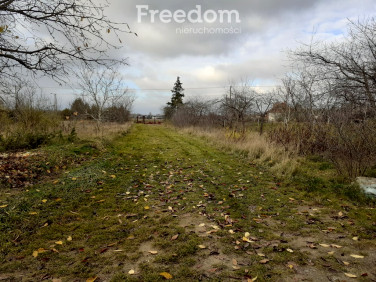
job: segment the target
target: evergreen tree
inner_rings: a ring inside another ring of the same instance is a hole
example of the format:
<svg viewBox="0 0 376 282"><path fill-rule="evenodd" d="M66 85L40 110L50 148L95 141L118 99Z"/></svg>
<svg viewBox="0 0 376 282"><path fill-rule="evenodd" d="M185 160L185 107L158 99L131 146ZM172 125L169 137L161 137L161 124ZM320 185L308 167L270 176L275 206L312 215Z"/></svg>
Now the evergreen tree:
<svg viewBox="0 0 376 282"><path fill-rule="evenodd" d="M165 115L167 119L170 119L176 110L179 106L183 105L184 89L182 86L182 84L180 81L180 77L177 77L177 81L176 81L172 90L170 91L174 94L172 94L171 102L168 102L166 107L164 109Z"/></svg>

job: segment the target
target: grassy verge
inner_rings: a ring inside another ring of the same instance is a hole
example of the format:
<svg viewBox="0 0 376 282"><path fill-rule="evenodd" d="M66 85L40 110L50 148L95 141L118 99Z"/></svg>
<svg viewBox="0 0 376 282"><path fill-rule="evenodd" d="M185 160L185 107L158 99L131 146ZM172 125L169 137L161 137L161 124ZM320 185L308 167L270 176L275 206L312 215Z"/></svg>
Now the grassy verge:
<svg viewBox="0 0 376 282"><path fill-rule="evenodd" d="M345 273L351 273L365 280L361 275L367 272L368 278L376 279L372 269L375 259L375 216L373 202L363 206L331 193L312 196L295 181L291 183L273 175L268 167L254 162L240 152L224 152L202 139L177 132L167 127L150 125L135 125L128 134L117 138L107 146L107 150L78 166L67 169L58 179L47 181L15 195L2 194L0 206L0 243L1 277L10 280L28 280L55 279L84 281L91 278L100 281L162 281L171 275L176 281L226 281L256 278L260 281L285 279L290 280L332 278L346 279ZM353 258L352 254L360 255L361 259Z"/></svg>

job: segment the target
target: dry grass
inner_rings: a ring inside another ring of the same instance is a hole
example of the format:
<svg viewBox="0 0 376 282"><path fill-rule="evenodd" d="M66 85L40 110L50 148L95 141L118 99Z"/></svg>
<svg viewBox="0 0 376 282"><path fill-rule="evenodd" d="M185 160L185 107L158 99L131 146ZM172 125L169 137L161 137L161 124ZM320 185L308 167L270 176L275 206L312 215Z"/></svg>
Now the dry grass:
<svg viewBox="0 0 376 282"><path fill-rule="evenodd" d="M245 138L231 138L229 132L223 129L205 129L194 127L187 128L181 129L182 132L200 137L205 138L210 142L217 144L232 151L240 151L245 152L252 161L258 164L264 165L266 164L270 167L272 172L278 176L289 176L296 170L299 165L300 158L298 156L293 150L286 151L283 147L269 142L265 136L261 136L256 132L247 132Z"/></svg>
<svg viewBox="0 0 376 282"><path fill-rule="evenodd" d="M80 120L75 121L64 121L62 124L62 131L64 135L69 135L74 127L78 138L83 139L88 139L103 138L110 139L115 136L119 133L128 131L132 125L132 122L121 124L113 122L107 122L102 124L99 132L97 128L97 123L94 121Z"/></svg>

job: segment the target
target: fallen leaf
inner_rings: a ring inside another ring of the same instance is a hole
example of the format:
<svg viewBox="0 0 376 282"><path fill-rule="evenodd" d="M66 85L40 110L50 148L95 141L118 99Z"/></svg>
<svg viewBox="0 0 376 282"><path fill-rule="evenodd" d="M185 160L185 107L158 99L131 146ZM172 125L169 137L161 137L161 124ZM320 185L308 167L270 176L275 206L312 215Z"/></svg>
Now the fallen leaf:
<svg viewBox="0 0 376 282"><path fill-rule="evenodd" d="M349 262L343 261L342 261L345 266L349 266L351 264Z"/></svg>
<svg viewBox="0 0 376 282"><path fill-rule="evenodd" d="M231 234L232 234L236 233L232 230L229 230L230 235Z"/></svg>
<svg viewBox="0 0 376 282"><path fill-rule="evenodd" d="M29 215L37 215L39 213L35 212L29 212Z"/></svg>
<svg viewBox="0 0 376 282"><path fill-rule="evenodd" d="M43 199L42 202L45 203L47 202L47 199Z"/></svg>
<svg viewBox="0 0 376 282"><path fill-rule="evenodd" d="M365 257L360 255L351 254L350 256L354 258L361 259L363 259Z"/></svg>
<svg viewBox="0 0 376 282"><path fill-rule="evenodd" d="M331 246L327 244L318 244L321 246L325 248L329 248Z"/></svg>
<svg viewBox="0 0 376 282"><path fill-rule="evenodd" d="M342 246L334 244L330 245L334 248L338 248L336 249L342 248Z"/></svg>
<svg viewBox="0 0 376 282"><path fill-rule="evenodd" d="M38 251L34 251L32 254L32 255L34 258L38 257L38 253L39 255Z"/></svg>
<svg viewBox="0 0 376 282"><path fill-rule="evenodd" d="M5 208L9 205L3 205L1 206L0 207L1 208Z"/></svg>
<svg viewBox="0 0 376 282"><path fill-rule="evenodd" d="M357 276L353 274L349 273L344 273L347 277L352 278L357 278Z"/></svg>
<svg viewBox="0 0 376 282"><path fill-rule="evenodd" d="M236 259L232 259L233 266L234 265L238 265L238 263Z"/></svg>
<svg viewBox="0 0 376 282"><path fill-rule="evenodd" d="M335 252L333 250L332 252L328 252L329 255L334 255Z"/></svg>
<svg viewBox="0 0 376 282"><path fill-rule="evenodd" d="M266 264L271 260L267 259L264 259L258 262L262 264Z"/></svg>
<svg viewBox="0 0 376 282"><path fill-rule="evenodd" d="M286 249L287 252L293 253L294 251L291 249Z"/></svg>
<svg viewBox="0 0 376 282"><path fill-rule="evenodd" d="M249 232L245 232L245 233L244 237L247 238L251 237L250 236L250 233Z"/></svg>
<svg viewBox="0 0 376 282"><path fill-rule="evenodd" d="M248 277L247 282L253 282L257 280L258 279L257 275L255 278L249 278Z"/></svg>
<svg viewBox="0 0 376 282"><path fill-rule="evenodd" d="M353 237L352 240L357 241L359 240L359 237Z"/></svg>
<svg viewBox="0 0 376 282"><path fill-rule="evenodd" d="M253 243L253 241L252 241L246 237L243 237L242 240L249 243Z"/></svg>
<svg viewBox="0 0 376 282"><path fill-rule="evenodd" d="M150 254L156 255L158 252L159 251L149 251Z"/></svg>
<svg viewBox="0 0 376 282"><path fill-rule="evenodd" d="M110 177L114 179L116 178L116 175L111 175Z"/></svg>
<svg viewBox="0 0 376 282"><path fill-rule="evenodd" d="M200 227L204 227L205 225L205 223L202 223L198 226Z"/></svg>
<svg viewBox="0 0 376 282"><path fill-rule="evenodd" d="M177 239L179 236L179 234L175 234L177 235L172 236L171 240L173 241Z"/></svg>
<svg viewBox="0 0 376 282"><path fill-rule="evenodd" d="M206 246L202 245L198 245L199 248L202 249L206 249Z"/></svg>
<svg viewBox="0 0 376 282"><path fill-rule="evenodd" d="M128 273L128 274L133 275L135 274L135 270L131 269Z"/></svg>
<svg viewBox="0 0 376 282"><path fill-rule="evenodd" d="M72 181L76 181L77 179L78 178L74 177L73 176ZM94 279L93 281L95 281ZM95 279L96 279L96 278L95 277Z"/></svg>
<svg viewBox="0 0 376 282"><path fill-rule="evenodd" d="M173 277L170 273L164 272L160 273L161 276L168 280L172 279Z"/></svg>
<svg viewBox="0 0 376 282"><path fill-rule="evenodd" d="M149 206L145 206L144 208L145 210L149 210L151 208Z"/></svg>
<svg viewBox="0 0 376 282"><path fill-rule="evenodd" d="M55 244L59 245L63 245L63 242L61 241L56 241Z"/></svg>
<svg viewBox="0 0 376 282"><path fill-rule="evenodd" d="M257 255L261 257L265 257L265 254L261 253L257 253Z"/></svg>
<svg viewBox="0 0 376 282"><path fill-rule="evenodd" d="M88 282L92 282L96 281L98 277L91 277L93 278L89 278L85 281Z"/></svg>
<svg viewBox="0 0 376 282"><path fill-rule="evenodd" d="M68 236L67 241L72 241L72 237L70 236Z"/></svg>
<svg viewBox="0 0 376 282"><path fill-rule="evenodd" d="M39 254L47 252L49 250L47 250L43 248L39 248L37 251Z"/></svg>

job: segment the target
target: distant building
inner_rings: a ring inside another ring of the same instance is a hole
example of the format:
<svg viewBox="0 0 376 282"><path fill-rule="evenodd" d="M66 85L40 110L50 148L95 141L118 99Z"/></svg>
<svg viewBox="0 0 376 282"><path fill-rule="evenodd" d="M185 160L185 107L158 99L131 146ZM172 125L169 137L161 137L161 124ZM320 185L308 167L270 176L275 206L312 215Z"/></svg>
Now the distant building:
<svg viewBox="0 0 376 282"><path fill-rule="evenodd" d="M283 115L288 111L288 107L287 103L283 103L279 102L273 105L272 109L268 111L267 116L267 120L270 122L275 122L279 121L283 119Z"/></svg>

